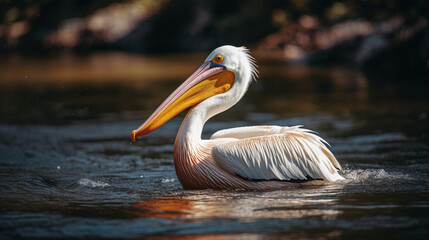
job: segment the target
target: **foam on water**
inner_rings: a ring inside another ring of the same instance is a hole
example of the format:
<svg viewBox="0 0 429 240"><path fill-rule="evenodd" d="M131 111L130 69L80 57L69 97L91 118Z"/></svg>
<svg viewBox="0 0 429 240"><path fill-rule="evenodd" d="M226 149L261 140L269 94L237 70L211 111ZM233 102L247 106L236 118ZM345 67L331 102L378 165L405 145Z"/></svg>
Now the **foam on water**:
<svg viewBox="0 0 429 240"><path fill-rule="evenodd" d="M94 181L90 179L84 178L82 178L78 180L78 185L82 186L95 188L100 187L106 187L110 185L101 181Z"/></svg>
<svg viewBox="0 0 429 240"><path fill-rule="evenodd" d="M375 180L413 180L413 178L407 174L405 174L397 172L387 172L386 170L382 169L345 169L341 172L345 179L345 183L363 183Z"/></svg>
<svg viewBox="0 0 429 240"><path fill-rule="evenodd" d="M164 178L166 179L162 179L162 183L168 183L176 181L175 180L175 178Z"/></svg>

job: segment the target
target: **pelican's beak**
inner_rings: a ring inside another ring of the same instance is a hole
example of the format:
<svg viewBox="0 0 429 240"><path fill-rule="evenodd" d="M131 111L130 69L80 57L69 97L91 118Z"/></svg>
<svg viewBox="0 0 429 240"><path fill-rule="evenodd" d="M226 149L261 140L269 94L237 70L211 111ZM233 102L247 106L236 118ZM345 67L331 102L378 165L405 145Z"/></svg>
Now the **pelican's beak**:
<svg viewBox="0 0 429 240"><path fill-rule="evenodd" d="M155 130L172 118L189 107L196 105L208 98L215 95L227 92L233 84L234 80L234 73L225 69L223 66L215 64L211 62L206 62L197 70L182 84L166 99L144 123L130 134L133 141L138 137L145 135Z"/></svg>

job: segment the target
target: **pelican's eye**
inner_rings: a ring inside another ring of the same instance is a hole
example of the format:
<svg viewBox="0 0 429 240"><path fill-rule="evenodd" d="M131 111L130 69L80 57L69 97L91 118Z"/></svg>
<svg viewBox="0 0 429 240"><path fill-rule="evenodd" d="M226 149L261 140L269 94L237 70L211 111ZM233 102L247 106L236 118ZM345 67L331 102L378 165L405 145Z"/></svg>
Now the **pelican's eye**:
<svg viewBox="0 0 429 240"><path fill-rule="evenodd" d="M217 55L212 59L212 63L213 61L214 63L219 64L223 62L223 56L221 55Z"/></svg>

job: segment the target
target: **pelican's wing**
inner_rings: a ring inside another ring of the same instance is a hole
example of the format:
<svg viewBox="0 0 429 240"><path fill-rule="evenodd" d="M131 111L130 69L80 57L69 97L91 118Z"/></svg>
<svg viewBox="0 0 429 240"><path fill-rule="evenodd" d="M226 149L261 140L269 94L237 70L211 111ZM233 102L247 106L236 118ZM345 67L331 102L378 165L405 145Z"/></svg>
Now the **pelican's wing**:
<svg viewBox="0 0 429 240"><path fill-rule="evenodd" d="M236 139L213 147L212 152L213 159L221 168L230 173L245 178L253 180L305 180L309 178L316 179L323 179L329 181L333 181L343 179L336 170L341 168L335 157L326 146L326 142L321 138L310 131L299 126L289 127L282 127L275 126L271 127L249 127L229 129L219 133L215 133L213 139L222 137Z"/></svg>
<svg viewBox="0 0 429 240"><path fill-rule="evenodd" d="M284 129L284 127L276 126L246 126L244 127L239 127L226 129L215 132L211 137L211 139L228 138L244 139L246 138L264 136L269 135L278 134L282 133L282 129ZM299 127L301 126L297 126L295 127Z"/></svg>

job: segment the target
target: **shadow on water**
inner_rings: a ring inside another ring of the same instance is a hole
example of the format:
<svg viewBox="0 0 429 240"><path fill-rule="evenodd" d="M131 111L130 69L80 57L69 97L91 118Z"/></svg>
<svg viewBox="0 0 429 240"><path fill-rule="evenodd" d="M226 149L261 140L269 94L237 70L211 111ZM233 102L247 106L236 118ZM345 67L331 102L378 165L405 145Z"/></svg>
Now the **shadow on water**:
<svg viewBox="0 0 429 240"><path fill-rule="evenodd" d="M360 73L352 69L336 67L326 68L285 65L281 63L260 63L260 80L252 85L243 100L232 109L215 117L206 124L203 136L208 137L216 130L235 126L272 124L281 125L302 125L316 131L331 144L331 148L344 168L341 172L347 180L318 187L265 192L227 191L191 191L183 190L175 174L173 162L173 142L183 114L169 122L149 136L132 143L129 138L130 131L140 125L165 97L198 66L204 57L188 56L140 57L119 54L119 59L101 55L84 58L35 62L30 59L17 61L30 66L13 64L12 60L0 68L2 74L0 128L0 217L2 238L129 238L228 239L298 238L395 239L411 238L422 239L428 234L429 182L428 113L429 99L426 86L373 85ZM182 59L189 60L188 64L182 63L166 72L165 66L171 66ZM63 71L67 71L64 77L54 78Z"/></svg>

